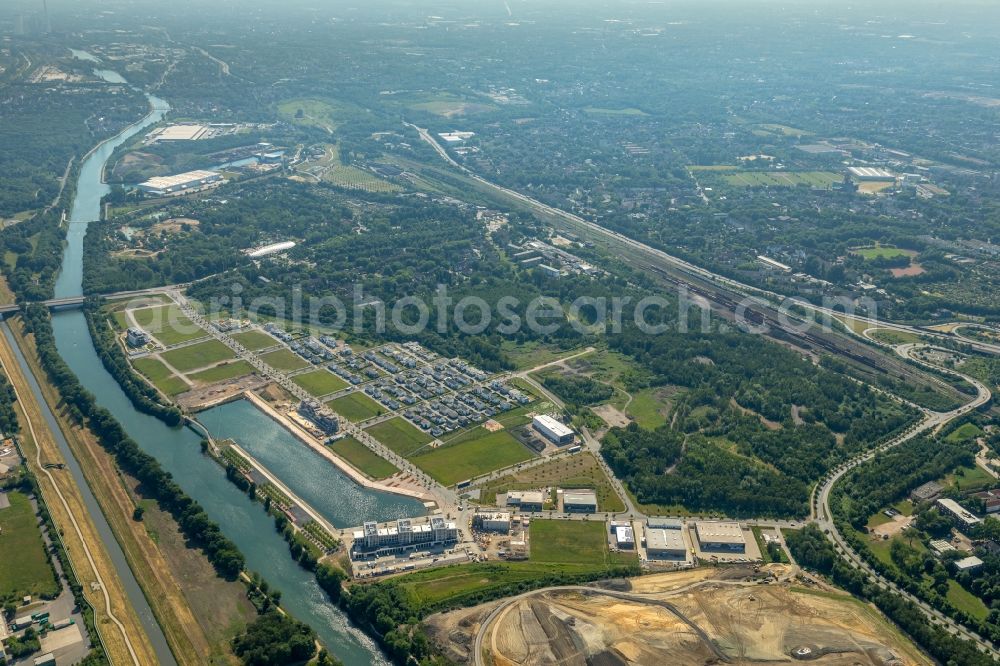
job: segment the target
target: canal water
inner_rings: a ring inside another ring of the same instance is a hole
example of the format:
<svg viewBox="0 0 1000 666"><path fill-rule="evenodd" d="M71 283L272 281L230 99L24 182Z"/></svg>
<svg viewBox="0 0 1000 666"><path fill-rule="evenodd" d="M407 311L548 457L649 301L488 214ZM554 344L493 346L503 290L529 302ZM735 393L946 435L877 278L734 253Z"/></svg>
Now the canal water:
<svg viewBox="0 0 1000 666"><path fill-rule="evenodd" d="M144 450L155 457L189 495L198 501L246 556L248 569L260 572L269 583L282 591L282 606L294 616L312 625L325 645L348 666L389 663L371 639L349 624L340 609L329 603L313 577L292 561L286 545L261 507L225 479L224 471L200 450L200 437L188 428L170 428L155 418L137 411L111 375L103 367L90 337L82 311L60 311L52 317L58 351L86 388L95 395L98 403L108 409ZM343 476L334 466L322 461L266 416L243 402L214 409L203 414L213 435L232 437L273 469L293 491L312 502L337 525L355 525L372 516L382 519L422 513L420 503L389 494L362 489ZM102 181L103 166L115 148L142 129L160 120L170 107L165 101L149 95L151 114L92 152L82 165L72 209L62 267L54 290L57 298L81 295L83 240L88 222L99 219L101 197L110 190Z"/></svg>

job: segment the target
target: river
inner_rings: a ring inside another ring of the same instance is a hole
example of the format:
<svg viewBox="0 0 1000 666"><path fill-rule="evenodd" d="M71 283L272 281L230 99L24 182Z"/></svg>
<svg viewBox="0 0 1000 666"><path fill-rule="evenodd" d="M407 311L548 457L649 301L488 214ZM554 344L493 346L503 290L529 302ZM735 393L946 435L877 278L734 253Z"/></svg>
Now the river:
<svg viewBox="0 0 1000 666"><path fill-rule="evenodd" d="M81 310L56 312L52 320L58 351L86 388L112 413L143 450L154 456L189 495L198 501L245 555L248 569L261 573L270 584L282 591L282 605L289 613L313 626L325 646L348 666L390 663L372 640L348 623L346 616L327 600L312 574L300 568L291 558L286 545L261 507L225 479L224 471L212 459L200 453L200 437L188 428L170 428L155 418L137 411L111 375L104 369L94 347ZM420 514L423 509L419 502L361 488L350 481L330 464L322 466L307 449L265 415L242 403L220 407L202 414L214 435L230 436L274 467L274 472L305 500L317 502L317 509L338 526L356 525L373 515L382 518ZM92 152L81 167L71 214L62 266L55 288L56 298L81 295L83 240L89 222L99 219L101 197L110 190L102 181L103 166L116 147L141 130L160 120L170 107L165 101L147 94L152 109L147 116ZM98 70L109 81L118 82L121 77ZM126 567L120 566L123 577L132 578Z"/></svg>

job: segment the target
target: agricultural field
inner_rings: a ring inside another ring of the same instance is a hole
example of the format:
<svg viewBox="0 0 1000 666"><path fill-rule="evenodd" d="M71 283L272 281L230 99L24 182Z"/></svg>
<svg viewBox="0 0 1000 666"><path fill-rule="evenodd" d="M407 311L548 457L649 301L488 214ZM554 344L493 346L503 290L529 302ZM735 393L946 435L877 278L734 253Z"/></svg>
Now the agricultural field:
<svg viewBox="0 0 1000 666"><path fill-rule="evenodd" d="M260 356L261 360L275 370L283 372L289 372L301 369L306 367L310 364L299 356L287 348L283 348Z"/></svg>
<svg viewBox="0 0 1000 666"><path fill-rule="evenodd" d="M328 445L335 454L372 479L380 480L391 476L399 471L395 466L377 455L353 437L344 437Z"/></svg>
<svg viewBox="0 0 1000 666"><path fill-rule="evenodd" d="M480 427L467 432L470 436L457 443L450 444L412 456L411 461L445 486L502 468L533 458L534 454L530 451L505 430L489 433Z"/></svg>
<svg viewBox="0 0 1000 666"><path fill-rule="evenodd" d="M255 330L251 330L233 334L231 337L249 350L254 351L279 344L277 340L266 333Z"/></svg>
<svg viewBox="0 0 1000 666"><path fill-rule="evenodd" d="M224 363L200 372L187 376L192 380L207 383L211 383L245 376L253 373L255 370L247 361L241 360Z"/></svg>
<svg viewBox="0 0 1000 666"><path fill-rule="evenodd" d="M360 422L379 415L384 412L384 408L361 391L356 391L326 403L328 407L351 422ZM388 446L392 447L388 443L384 442Z"/></svg>
<svg viewBox="0 0 1000 666"><path fill-rule="evenodd" d="M144 376L163 393L168 396L173 396L187 391L189 387L183 380L175 375L158 359L151 357L146 357L133 360L133 367Z"/></svg>
<svg viewBox="0 0 1000 666"><path fill-rule="evenodd" d="M319 397L345 388L350 385L340 378L325 369L319 369L314 371L294 376L292 381L314 396Z"/></svg>
<svg viewBox="0 0 1000 666"><path fill-rule="evenodd" d="M59 587L49 564L36 516L29 497L19 491L8 491L5 496L10 506L0 509L0 583L0 601L19 601L25 595L53 597L58 593Z"/></svg>
<svg viewBox="0 0 1000 666"><path fill-rule="evenodd" d="M484 504L495 504L497 494L513 490L527 490L555 486L563 488L589 488L596 491L599 512L618 512L626 510L624 504L615 492L603 470L590 452L583 452L574 456L556 459L524 470L519 470L495 480L491 480L480 486L480 501Z"/></svg>
<svg viewBox="0 0 1000 666"><path fill-rule="evenodd" d="M577 564L598 566L616 564L624 564L637 558L636 553L612 553L608 546L608 525L602 521L533 520L530 529L530 560L535 562Z"/></svg>
<svg viewBox="0 0 1000 666"><path fill-rule="evenodd" d="M164 352L160 355L165 362L179 371L184 373L222 361L235 358L235 353L219 340L213 339L204 342Z"/></svg>
<svg viewBox="0 0 1000 666"><path fill-rule="evenodd" d="M367 429L368 433L390 449L400 455L407 456L416 451L432 440L431 436L412 425L401 417L395 417L372 426Z"/></svg>
<svg viewBox="0 0 1000 666"><path fill-rule="evenodd" d="M136 322L141 328L149 333L166 347L206 336L206 332L189 319L176 304L132 310L132 314ZM116 313L116 322L119 315Z"/></svg>
<svg viewBox="0 0 1000 666"><path fill-rule="evenodd" d="M842 181L842 176L832 172L818 171L788 172L768 171L739 171L722 175L723 180L730 185L738 187L794 187L799 185L827 189L835 183Z"/></svg>

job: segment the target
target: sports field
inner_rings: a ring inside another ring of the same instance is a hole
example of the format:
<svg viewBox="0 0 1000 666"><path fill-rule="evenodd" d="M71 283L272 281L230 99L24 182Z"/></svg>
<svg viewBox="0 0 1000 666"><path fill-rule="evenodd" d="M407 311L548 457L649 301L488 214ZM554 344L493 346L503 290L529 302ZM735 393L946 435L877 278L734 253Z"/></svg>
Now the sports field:
<svg viewBox="0 0 1000 666"><path fill-rule="evenodd" d="M412 457L411 461L445 486L461 481L533 458L533 454L505 430L489 433L480 427L469 432L481 432L482 435L459 443L428 450Z"/></svg>
<svg viewBox="0 0 1000 666"><path fill-rule="evenodd" d="M288 372L300 369L309 366L308 362L287 348L284 348L262 355L260 359L275 370Z"/></svg>
<svg viewBox="0 0 1000 666"><path fill-rule="evenodd" d="M161 353L161 358L171 366L184 373L225 360L235 358L235 353L219 340L212 339L207 341Z"/></svg>
<svg viewBox="0 0 1000 666"><path fill-rule="evenodd" d="M902 249L892 246L875 246L877 247L859 248L853 249L851 252L860 256L867 260L879 258L884 258L889 259L902 256L916 256L916 251Z"/></svg>
<svg viewBox="0 0 1000 666"><path fill-rule="evenodd" d="M356 391L326 403L331 409L352 422L363 421L378 415L383 412L384 408L360 391Z"/></svg>
<svg viewBox="0 0 1000 666"><path fill-rule="evenodd" d="M133 310L133 316L137 324L152 335L165 346L169 346L206 336L206 332L191 321L180 309L176 304Z"/></svg>
<svg viewBox="0 0 1000 666"><path fill-rule="evenodd" d="M432 440L431 436L412 425L400 417L395 417L372 426L367 429L368 433L397 454L408 456Z"/></svg>
<svg viewBox="0 0 1000 666"><path fill-rule="evenodd" d="M229 379L245 376L254 373L254 368L249 363L243 360L238 360L230 363L224 363L200 372L188 376L190 379L207 383L217 382Z"/></svg>
<svg viewBox="0 0 1000 666"><path fill-rule="evenodd" d="M739 187L793 187L799 185L805 185L812 187L829 189L833 184L842 181L842 177L836 173L821 171L785 172L771 171L739 171L725 174L721 176L728 184Z"/></svg>
<svg viewBox="0 0 1000 666"><path fill-rule="evenodd" d="M17 490L5 493L10 506L0 509L0 600L20 600L25 594L35 597L52 596L58 593L59 589L47 557L35 513L28 497Z"/></svg>
<svg viewBox="0 0 1000 666"><path fill-rule="evenodd" d="M253 351L273 346L279 343L277 340L264 332L252 330L242 332L233 334L231 337L249 350Z"/></svg>
<svg viewBox="0 0 1000 666"><path fill-rule="evenodd" d="M389 477L399 471L395 466L377 455L353 437L344 437L330 444L329 448L337 455L345 460L361 472L374 479L379 480Z"/></svg>
<svg viewBox="0 0 1000 666"><path fill-rule="evenodd" d="M348 383L325 369L320 369L314 371L294 376L291 380L313 395L318 397L329 394L347 387Z"/></svg>
<svg viewBox="0 0 1000 666"><path fill-rule="evenodd" d="M150 357L146 357L133 360L134 367L160 390L166 395L171 396L185 392L189 388L185 382L174 374L158 359Z"/></svg>

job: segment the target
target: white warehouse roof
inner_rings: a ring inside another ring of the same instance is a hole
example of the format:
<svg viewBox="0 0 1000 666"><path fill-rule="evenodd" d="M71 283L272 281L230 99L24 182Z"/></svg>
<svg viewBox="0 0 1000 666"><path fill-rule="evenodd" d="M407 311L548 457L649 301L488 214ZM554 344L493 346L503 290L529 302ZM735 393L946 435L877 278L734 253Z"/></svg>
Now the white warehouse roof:
<svg viewBox="0 0 1000 666"><path fill-rule="evenodd" d="M534 421L535 425L544 427L559 438L573 435L573 431L563 423L548 415L543 414L534 417Z"/></svg>
<svg viewBox="0 0 1000 666"><path fill-rule="evenodd" d="M208 179L214 179L221 176L218 172L203 170L197 170L169 176L154 177L140 184L151 189L163 190L184 185L190 183Z"/></svg>

